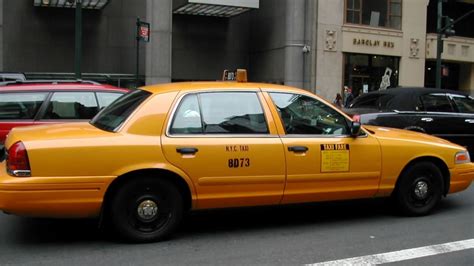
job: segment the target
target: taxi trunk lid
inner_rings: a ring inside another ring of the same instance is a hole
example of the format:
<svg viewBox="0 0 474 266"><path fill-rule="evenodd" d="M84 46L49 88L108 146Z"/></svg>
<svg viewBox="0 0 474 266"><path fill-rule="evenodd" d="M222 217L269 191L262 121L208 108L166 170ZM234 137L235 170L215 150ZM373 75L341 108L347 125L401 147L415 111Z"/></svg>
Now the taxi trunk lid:
<svg viewBox="0 0 474 266"><path fill-rule="evenodd" d="M21 127L12 129L7 138L5 143L5 147L8 148L18 141L22 141L27 145L29 143L38 141L63 140L72 140L76 139L79 141L84 141L84 139L100 136L109 136L115 133L101 130L95 127L88 122L78 122L76 123L69 123L49 125L44 125Z"/></svg>

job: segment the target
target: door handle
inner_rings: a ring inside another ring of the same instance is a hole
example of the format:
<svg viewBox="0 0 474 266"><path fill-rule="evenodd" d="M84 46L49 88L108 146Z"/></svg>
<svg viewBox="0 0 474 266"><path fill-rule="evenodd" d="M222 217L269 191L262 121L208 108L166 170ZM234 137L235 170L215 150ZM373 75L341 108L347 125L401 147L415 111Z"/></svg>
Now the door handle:
<svg viewBox="0 0 474 266"><path fill-rule="evenodd" d="M428 122L432 122L433 120L433 118L421 118L421 121Z"/></svg>
<svg viewBox="0 0 474 266"><path fill-rule="evenodd" d="M474 119L465 119L465 122L468 123L474 124Z"/></svg>
<svg viewBox="0 0 474 266"><path fill-rule="evenodd" d="M305 152L309 150L308 147L304 146L290 146L288 147L288 151L289 151L297 153Z"/></svg>
<svg viewBox="0 0 474 266"><path fill-rule="evenodd" d="M176 148L176 151L179 153L184 154L182 155L187 154L194 154L198 152L198 149L193 147L184 147L182 148Z"/></svg>

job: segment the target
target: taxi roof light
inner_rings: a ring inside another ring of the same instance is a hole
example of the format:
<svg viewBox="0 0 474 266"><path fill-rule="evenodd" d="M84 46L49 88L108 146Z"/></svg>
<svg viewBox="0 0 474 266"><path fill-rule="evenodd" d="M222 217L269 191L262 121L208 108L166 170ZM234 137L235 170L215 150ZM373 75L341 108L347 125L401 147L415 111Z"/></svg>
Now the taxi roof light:
<svg viewBox="0 0 474 266"><path fill-rule="evenodd" d="M247 82L247 71L244 69L237 69L236 72L236 81L239 82Z"/></svg>
<svg viewBox="0 0 474 266"><path fill-rule="evenodd" d="M247 72L246 69L236 69L235 71L229 70L224 70L222 80L225 81L248 82L247 76Z"/></svg>

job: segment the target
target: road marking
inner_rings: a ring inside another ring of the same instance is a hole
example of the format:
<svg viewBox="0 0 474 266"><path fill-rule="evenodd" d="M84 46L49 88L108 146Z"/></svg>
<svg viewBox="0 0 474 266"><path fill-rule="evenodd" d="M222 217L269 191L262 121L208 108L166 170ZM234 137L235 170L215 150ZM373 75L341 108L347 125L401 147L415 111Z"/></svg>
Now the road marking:
<svg viewBox="0 0 474 266"><path fill-rule="evenodd" d="M312 264L306 264L310 266L321 266L344 265L374 265L401 261L442 254L446 253L474 248L474 238L465 240L421 247L390 252L371 255L350 258L323 262Z"/></svg>

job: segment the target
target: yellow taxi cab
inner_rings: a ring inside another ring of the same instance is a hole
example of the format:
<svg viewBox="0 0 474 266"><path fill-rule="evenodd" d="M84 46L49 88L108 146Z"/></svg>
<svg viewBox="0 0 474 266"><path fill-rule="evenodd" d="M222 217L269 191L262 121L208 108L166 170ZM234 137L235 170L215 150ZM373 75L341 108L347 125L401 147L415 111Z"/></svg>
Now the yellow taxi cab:
<svg viewBox="0 0 474 266"><path fill-rule="evenodd" d="M474 167L465 148L429 135L396 129L360 125L323 99L307 91L286 86L245 82L245 73L237 71L236 81L175 83L142 87L123 96L102 111L90 122L18 128L13 129L6 140L7 158L0 166L0 210L17 215L44 217L98 217L126 239L139 242L156 241L168 237L177 227L186 211L203 209L283 204L378 197L392 197L401 211L408 215L424 215L429 213L444 195L466 189L474 179Z"/></svg>

